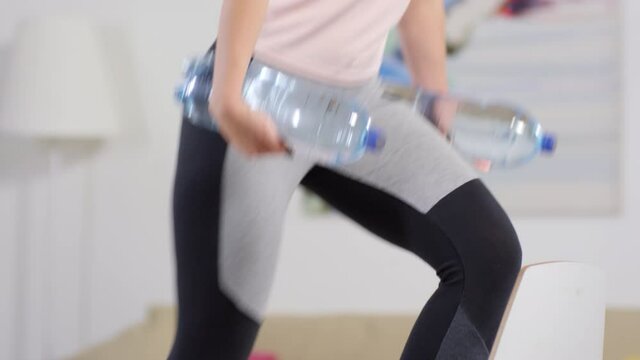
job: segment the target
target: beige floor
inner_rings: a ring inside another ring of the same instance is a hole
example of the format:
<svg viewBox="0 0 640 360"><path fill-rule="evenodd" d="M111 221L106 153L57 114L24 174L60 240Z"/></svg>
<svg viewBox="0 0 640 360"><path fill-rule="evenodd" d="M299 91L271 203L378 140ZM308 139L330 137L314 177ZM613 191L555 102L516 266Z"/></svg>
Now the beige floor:
<svg viewBox="0 0 640 360"><path fill-rule="evenodd" d="M414 316L363 316L335 315L318 317L300 317L278 316L269 318L262 329L256 345L256 349L273 351L278 354L280 360L352 360L356 359L379 360L397 359L414 320ZM165 359L171 342L175 321L175 310L170 307L159 307L151 309L145 322L126 329L117 336L77 355L72 360L131 360ZM605 345L605 360L640 360L640 312L621 309L607 310Z"/></svg>

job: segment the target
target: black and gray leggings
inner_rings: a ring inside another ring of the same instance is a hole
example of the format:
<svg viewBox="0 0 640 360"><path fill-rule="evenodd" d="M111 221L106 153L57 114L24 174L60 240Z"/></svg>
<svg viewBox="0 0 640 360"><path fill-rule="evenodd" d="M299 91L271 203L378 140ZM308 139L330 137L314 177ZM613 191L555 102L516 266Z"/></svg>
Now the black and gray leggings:
<svg viewBox="0 0 640 360"><path fill-rule="evenodd" d="M184 119L182 123L173 197L174 226L178 297L178 325L175 340L169 358L173 360L211 359L228 360L247 360L264 314L276 263L284 215L293 191L300 183L317 194L342 213L376 235L417 255L436 270L440 283L420 314L407 341L401 360L447 359L487 359L512 288L521 264L521 250L517 236L506 214L468 164L461 159L434 127L404 104L384 99L376 80L359 87L344 89L345 93L355 96L367 105L375 125L386 133L387 141L383 152L368 154L357 163L330 167L314 164L300 156L270 155L247 158L228 145L219 134L195 126Z"/></svg>

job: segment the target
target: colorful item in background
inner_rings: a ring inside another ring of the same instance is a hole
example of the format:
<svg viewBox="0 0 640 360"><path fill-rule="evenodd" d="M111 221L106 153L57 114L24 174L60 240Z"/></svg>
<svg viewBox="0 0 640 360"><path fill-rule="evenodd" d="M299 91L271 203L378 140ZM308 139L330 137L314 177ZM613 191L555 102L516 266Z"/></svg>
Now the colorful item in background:
<svg viewBox="0 0 640 360"><path fill-rule="evenodd" d="M446 17L446 38L447 50L449 54L453 54L464 48L474 33L477 26L496 13L504 3L505 0L464 0L448 4L445 1Z"/></svg>
<svg viewBox="0 0 640 360"><path fill-rule="evenodd" d="M266 353L256 352L257 353L253 353L249 356L248 360L277 360L277 359L276 355L270 353Z"/></svg>
<svg viewBox="0 0 640 360"><path fill-rule="evenodd" d="M464 1L465 0L444 0L445 11L449 12L450 9L454 6Z"/></svg>
<svg viewBox="0 0 640 360"><path fill-rule="evenodd" d="M399 85L410 86L412 83L410 74L403 61L402 55L395 51L385 56L385 57L379 71L379 77L385 81Z"/></svg>
<svg viewBox="0 0 640 360"><path fill-rule="evenodd" d="M500 13L507 16L517 16L522 15L527 12L535 8L552 4L552 1L548 0L507 0L500 10Z"/></svg>
<svg viewBox="0 0 640 360"><path fill-rule="evenodd" d="M469 40L474 30L483 20L497 12L504 4L504 0L444 0L447 22L446 35L447 51L449 55L453 54L461 50ZM407 85L411 84L410 75L404 64L398 35L395 29L390 32L385 49L385 56L379 73L381 77L387 81L402 85Z"/></svg>

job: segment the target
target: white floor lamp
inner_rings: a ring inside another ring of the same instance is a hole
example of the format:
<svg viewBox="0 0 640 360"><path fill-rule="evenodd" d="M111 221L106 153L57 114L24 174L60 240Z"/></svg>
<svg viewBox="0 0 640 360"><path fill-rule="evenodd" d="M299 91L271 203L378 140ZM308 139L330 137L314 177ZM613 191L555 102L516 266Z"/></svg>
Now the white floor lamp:
<svg viewBox="0 0 640 360"><path fill-rule="evenodd" d="M0 102L0 132L41 141L47 146L49 157L48 237L40 243L44 262L42 288L43 299L42 320L42 359L50 359L55 356L51 340L54 329L51 320L50 305L54 295L51 273L55 266L54 259L50 254L57 241L52 228L55 205L54 180L60 164L59 144L70 141L99 141L114 135L117 131L117 119L113 98L113 86L98 31L90 19L80 16L56 16L25 21L18 29L10 54L9 64ZM89 293L89 279L80 274L80 293ZM81 258L90 256L90 244L84 244L90 239L81 239ZM78 314L80 318L89 314Z"/></svg>

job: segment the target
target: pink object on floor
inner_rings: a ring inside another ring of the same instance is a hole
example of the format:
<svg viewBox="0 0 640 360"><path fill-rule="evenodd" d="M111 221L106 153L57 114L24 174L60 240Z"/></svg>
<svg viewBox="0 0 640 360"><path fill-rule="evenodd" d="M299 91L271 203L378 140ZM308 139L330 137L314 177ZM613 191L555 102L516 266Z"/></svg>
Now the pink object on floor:
<svg viewBox="0 0 640 360"><path fill-rule="evenodd" d="M266 353L254 353L250 355L248 360L277 360L277 358L274 354Z"/></svg>

